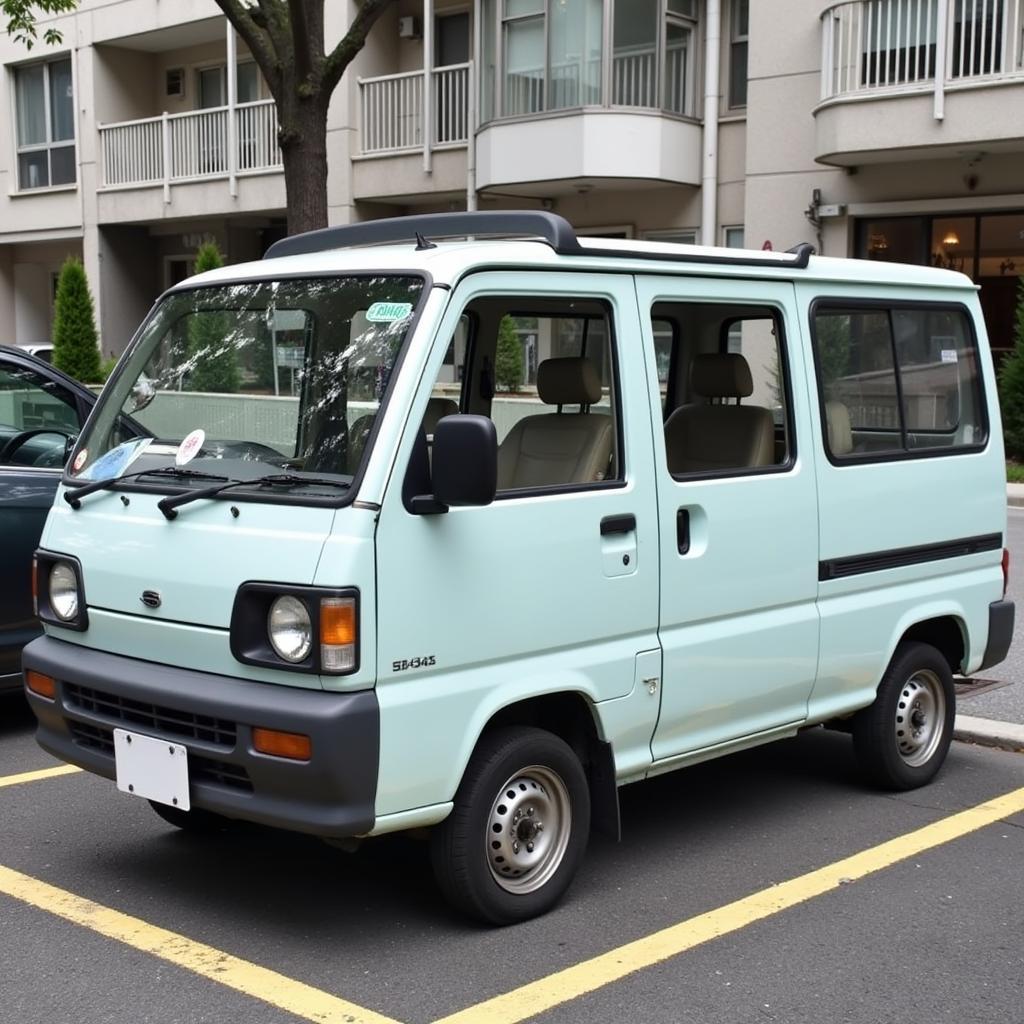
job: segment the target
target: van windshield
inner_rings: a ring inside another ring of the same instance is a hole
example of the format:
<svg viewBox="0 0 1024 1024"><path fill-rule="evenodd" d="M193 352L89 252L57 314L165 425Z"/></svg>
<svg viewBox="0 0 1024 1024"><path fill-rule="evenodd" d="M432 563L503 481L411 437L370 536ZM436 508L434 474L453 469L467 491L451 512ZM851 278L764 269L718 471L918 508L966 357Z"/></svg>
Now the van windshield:
<svg viewBox="0 0 1024 1024"><path fill-rule="evenodd" d="M358 472L366 453L368 438L423 291L422 278L362 275L232 283L172 292L157 306L100 399L68 471L75 484L122 476L128 470L147 484L181 487L181 476L145 478L144 472L178 465L198 474L245 482L279 471L294 478L288 493L298 501L318 491L335 499ZM126 415L144 436L127 440L122 426ZM309 473L309 487L295 486L294 477Z"/></svg>

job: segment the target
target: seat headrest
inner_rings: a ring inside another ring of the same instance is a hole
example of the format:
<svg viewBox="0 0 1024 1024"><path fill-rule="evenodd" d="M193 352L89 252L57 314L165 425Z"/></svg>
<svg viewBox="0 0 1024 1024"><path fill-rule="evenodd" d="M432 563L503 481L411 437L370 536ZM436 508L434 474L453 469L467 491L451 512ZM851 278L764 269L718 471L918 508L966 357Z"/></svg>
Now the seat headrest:
<svg viewBox="0 0 1024 1024"><path fill-rule="evenodd" d="M591 405L599 401L602 395L600 378L593 363L584 357L562 357L546 359L539 364L537 372L537 390L541 401L549 405Z"/></svg>
<svg viewBox="0 0 1024 1024"><path fill-rule="evenodd" d="M848 407L844 403L837 401L826 401L825 410L829 449L833 455L840 456L850 454L853 450L853 441L851 419Z"/></svg>
<svg viewBox="0 0 1024 1024"><path fill-rule="evenodd" d="M737 353L714 353L695 355L691 365L691 387L696 394L710 398L742 398L750 396L753 391L753 383L749 364L743 356Z"/></svg>

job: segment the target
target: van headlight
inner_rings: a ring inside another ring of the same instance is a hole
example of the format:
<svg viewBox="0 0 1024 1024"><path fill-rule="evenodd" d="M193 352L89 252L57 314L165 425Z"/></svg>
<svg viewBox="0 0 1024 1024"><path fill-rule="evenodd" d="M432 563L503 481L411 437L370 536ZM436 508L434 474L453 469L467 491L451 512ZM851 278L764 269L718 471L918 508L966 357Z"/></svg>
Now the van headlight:
<svg viewBox="0 0 1024 1024"><path fill-rule="evenodd" d="M88 628L88 616L81 564L74 556L50 552L39 548L33 558L32 590L35 610L40 620L48 624L81 632Z"/></svg>
<svg viewBox="0 0 1024 1024"><path fill-rule="evenodd" d="M306 604L295 596L285 595L275 599L270 607L267 622L268 636L273 650L283 659L291 663L299 663L307 658L312 648L313 638L313 630L311 618Z"/></svg>
<svg viewBox="0 0 1024 1024"><path fill-rule="evenodd" d="M354 587L333 588L250 581L242 584L236 593L230 621L230 648L234 657L242 663L295 672L341 676L359 672L359 589Z"/></svg>
<svg viewBox="0 0 1024 1024"><path fill-rule="evenodd" d="M79 604L77 575L71 565L63 561L58 561L52 565L49 576L49 596L50 606L55 615L65 622L73 621L77 617Z"/></svg>

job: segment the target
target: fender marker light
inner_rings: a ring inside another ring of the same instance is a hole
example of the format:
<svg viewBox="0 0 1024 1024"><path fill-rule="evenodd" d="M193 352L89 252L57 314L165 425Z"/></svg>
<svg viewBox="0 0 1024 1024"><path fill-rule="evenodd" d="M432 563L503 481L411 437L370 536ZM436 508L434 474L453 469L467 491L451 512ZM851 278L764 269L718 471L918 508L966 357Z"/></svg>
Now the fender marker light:
<svg viewBox="0 0 1024 1024"><path fill-rule="evenodd" d="M330 673L341 673L353 670L356 663L356 644L357 636L355 598L321 598L320 609L320 654L322 671Z"/></svg>
<svg viewBox="0 0 1024 1024"><path fill-rule="evenodd" d="M262 728L254 727L252 731L253 747L257 752L278 757L302 761L309 761L311 757L311 741L309 736Z"/></svg>

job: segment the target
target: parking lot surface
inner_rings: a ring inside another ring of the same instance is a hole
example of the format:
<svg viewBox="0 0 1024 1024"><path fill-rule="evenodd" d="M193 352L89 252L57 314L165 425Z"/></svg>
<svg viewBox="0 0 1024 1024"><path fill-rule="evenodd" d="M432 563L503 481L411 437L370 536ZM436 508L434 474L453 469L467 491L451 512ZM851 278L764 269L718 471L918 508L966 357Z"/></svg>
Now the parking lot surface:
<svg viewBox="0 0 1024 1024"><path fill-rule="evenodd" d="M1024 911L1020 867L1024 860L1024 755L954 744L940 779L925 789L895 796L866 789L857 777L848 737L818 729L785 742L669 775L622 790L623 842L594 837L582 871L563 906L542 919L495 931L467 923L448 910L433 885L425 843L404 837L376 840L350 855L309 838L240 826L212 836L188 836L164 824L146 804L85 773L62 771L34 745L31 716L18 700L0 704L0 933L3 937L0 1021L21 1024L64 1022L203 1022L374 1021L506 1024L524 1019L551 1022L818 1022L1018 1021L1024 1004Z"/></svg>

